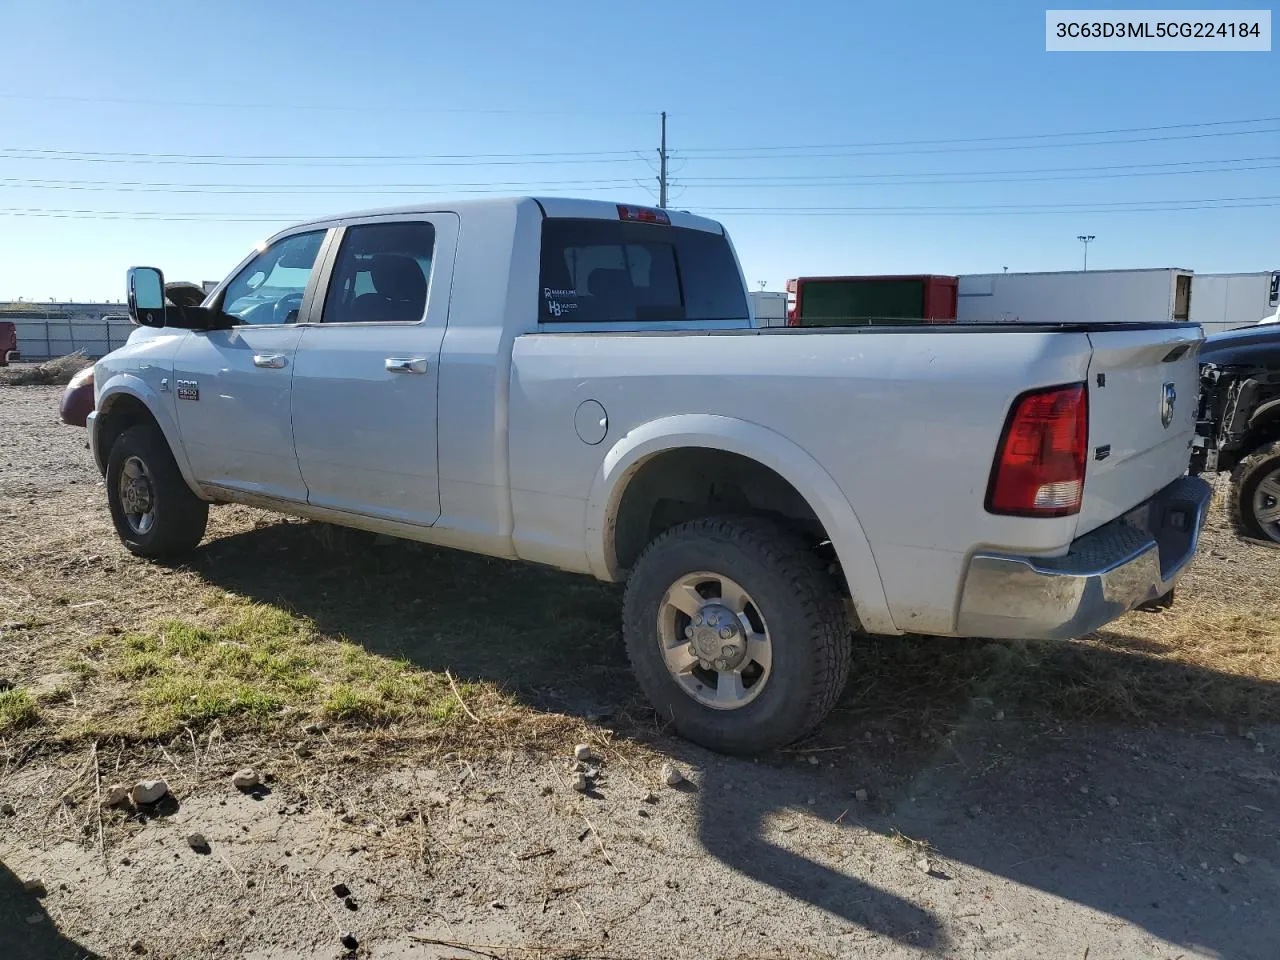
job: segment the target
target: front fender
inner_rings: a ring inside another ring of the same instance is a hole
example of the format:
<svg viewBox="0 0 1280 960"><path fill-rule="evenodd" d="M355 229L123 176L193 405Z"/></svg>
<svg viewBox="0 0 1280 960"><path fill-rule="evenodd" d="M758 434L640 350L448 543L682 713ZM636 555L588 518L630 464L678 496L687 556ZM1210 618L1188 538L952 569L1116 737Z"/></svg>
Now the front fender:
<svg viewBox="0 0 1280 960"><path fill-rule="evenodd" d="M99 438L103 419L122 398L129 397L141 401L158 425L186 483L194 491L199 491L171 408L162 395L141 378L132 373L115 373L98 388L94 417L96 424L91 433L94 458L104 470L109 451L99 449Z"/></svg>
<svg viewBox="0 0 1280 960"><path fill-rule="evenodd" d="M865 532L843 492L824 468L798 445L766 427L734 418L704 414L684 414L652 421L628 432L608 451L592 483L586 518L586 552L593 574L601 579L619 580L622 572L617 565L614 540L617 512L629 480L644 463L657 454L684 448L709 448L741 455L768 467L788 481L808 502L829 536L841 563L862 628L872 633L901 634L892 619L882 582Z"/></svg>

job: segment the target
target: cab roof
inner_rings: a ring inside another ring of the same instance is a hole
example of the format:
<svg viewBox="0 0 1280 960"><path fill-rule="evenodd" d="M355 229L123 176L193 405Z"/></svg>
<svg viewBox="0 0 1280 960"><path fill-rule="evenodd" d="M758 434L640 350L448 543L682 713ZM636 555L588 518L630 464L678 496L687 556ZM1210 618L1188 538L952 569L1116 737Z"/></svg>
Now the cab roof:
<svg viewBox="0 0 1280 960"><path fill-rule="evenodd" d="M454 212L464 216L469 209L515 208L527 204L536 204L547 218L597 219L614 220L622 219L620 208L658 212L657 207L600 200L556 197L512 196L506 197L460 200L433 200L412 204L356 211L303 221L292 225L279 233L289 233L303 227L328 227L359 219L437 212ZM661 212L668 216L672 226L723 234L723 227L716 221L684 211L666 209Z"/></svg>

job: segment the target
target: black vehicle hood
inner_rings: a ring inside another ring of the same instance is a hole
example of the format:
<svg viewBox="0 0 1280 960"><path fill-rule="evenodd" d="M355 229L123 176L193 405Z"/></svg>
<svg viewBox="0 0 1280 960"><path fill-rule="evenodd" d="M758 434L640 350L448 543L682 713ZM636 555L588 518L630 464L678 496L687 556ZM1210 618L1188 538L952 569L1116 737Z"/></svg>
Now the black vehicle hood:
<svg viewBox="0 0 1280 960"><path fill-rule="evenodd" d="M1268 323L1217 334L1206 338L1201 347L1199 357L1201 363L1213 363L1221 366L1236 365L1250 365L1280 369L1280 323Z"/></svg>

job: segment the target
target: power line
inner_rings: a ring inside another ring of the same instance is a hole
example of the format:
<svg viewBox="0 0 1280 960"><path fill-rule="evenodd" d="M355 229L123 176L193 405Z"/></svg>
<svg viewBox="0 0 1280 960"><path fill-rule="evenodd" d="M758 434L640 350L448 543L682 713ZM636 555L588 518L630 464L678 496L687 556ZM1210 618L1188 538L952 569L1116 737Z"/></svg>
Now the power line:
<svg viewBox="0 0 1280 960"><path fill-rule="evenodd" d="M689 158L701 160L768 160L791 159L830 159L850 157L913 156L1038 149L1061 149L1189 140L1223 137L1280 133L1280 127L1254 130L1232 131L1087 141L1072 143L1020 143L996 145L961 146L923 149L872 150L816 147L807 149L834 151L822 153L799 152L783 153L748 153L736 154L720 152L697 155ZM678 153L683 156L691 151L682 148ZM798 151L806 148L780 148ZM767 150L772 148L759 146L758 150Z"/></svg>
<svg viewBox="0 0 1280 960"><path fill-rule="evenodd" d="M422 167L542 165L549 164L633 164L644 161L637 151L617 151L627 156L570 154L539 155L535 154L490 155L478 154L468 158L463 155L454 155L439 159L430 156L368 157L238 157L234 155L202 155L123 153L103 153L12 148L0 148L0 160L27 160L119 164L262 167L377 167L416 166Z"/></svg>
<svg viewBox="0 0 1280 960"><path fill-rule="evenodd" d="M290 185L234 184L189 184L141 181L74 180L32 179L6 177L0 179L0 188L66 190L92 192L191 194L216 196L327 195L375 195L500 194L543 192L545 187L571 187L576 190L593 191L616 189L635 185L635 179L599 180L536 181L453 184L329 184L294 186Z"/></svg>
<svg viewBox="0 0 1280 960"><path fill-rule="evenodd" d="M365 161L397 160L474 159L507 159L568 157L573 158L623 156L637 160L641 152L634 150L591 151L564 151L501 153L407 154L374 154L362 155L316 154L297 155L283 154L200 154L173 152L125 151L89 151L40 148L6 147L0 149L0 153L39 154L43 156L69 155L90 156L128 160L136 158L212 159L300 161L307 160L342 160Z"/></svg>
<svg viewBox="0 0 1280 960"><path fill-rule="evenodd" d="M859 218L892 217L953 218L1001 216L1103 215L1137 213L1145 214L1190 211L1207 211L1275 208L1280 206L1280 200L1273 202L1206 204L1193 202L1177 205L1124 208L1100 208L1092 209L1051 207L1019 209L919 210L914 211L885 208L856 211L839 209L819 210L793 210L785 208L768 208L744 210L728 210L713 208L696 208L690 211L704 216L729 218L758 216L771 217L836 217Z"/></svg>
<svg viewBox="0 0 1280 960"><path fill-rule="evenodd" d="M593 110L555 110L512 108L430 107L371 107L367 105L307 104L289 103L289 110L373 114L434 114L489 115L588 116L628 116L651 115L651 111L607 109ZM0 93L0 99L43 102L64 102L171 107L192 107L214 109L240 109L244 110L279 109L279 103L258 103L91 97L65 95Z"/></svg>
<svg viewBox="0 0 1280 960"><path fill-rule="evenodd" d="M846 149L872 147L918 146L978 143L1001 141L1111 135L1118 134L1159 132L1170 130L1266 123L1280 123L1280 116L1259 118L1213 121L1081 131L934 139L915 139L884 141L869 141L841 144L824 144L685 148L682 153L746 151L778 151L808 149Z"/></svg>
<svg viewBox="0 0 1280 960"><path fill-rule="evenodd" d="M1280 161L1280 154L1252 157L1128 164L961 171L923 171L903 173L885 172L858 174L841 173L832 174L714 176L687 179L688 183L701 186L720 185L784 185L793 181L815 181L815 185L852 181L873 180L875 185L885 185L897 181L926 184L932 182L987 182L983 181L924 180L919 178L944 177L992 177L991 182L1003 182L1007 179L1030 174L1034 180L1041 174L1101 174L1112 171L1137 171L1131 175L1155 175L1163 172L1162 168L1191 166L1209 164L1236 164ZM1264 169L1268 167L1224 168L1220 171L1212 170L1206 172L1226 172L1231 169Z"/></svg>
<svg viewBox="0 0 1280 960"><path fill-rule="evenodd" d="M1280 206L1280 195L1196 198L1173 198L1165 200L1104 201L1075 203L889 206L843 207L729 207L705 208L700 212L739 216L756 215L799 215L803 216L862 215L928 216L1012 214L1106 212L1156 212L1171 210L1260 208ZM290 222L308 219L306 214L282 213L203 211L141 211L12 207L0 209L0 216L41 216L97 219L226 220L230 222Z"/></svg>
<svg viewBox="0 0 1280 960"><path fill-rule="evenodd" d="M948 172L805 175L704 177L685 180L686 185L707 188L901 186L965 183L1007 183L1241 172L1280 168L1280 155L1214 160L1161 162L1157 163ZM0 187L12 188L225 195L323 195L328 194L373 195L463 193L500 193L523 189L534 192L547 187L569 187L592 191L637 185L635 178L492 181L292 184L229 183L0 177ZM1166 169L1198 166L1203 169Z"/></svg>
<svg viewBox="0 0 1280 960"><path fill-rule="evenodd" d="M1196 203L1221 203L1243 201L1267 201L1280 200L1280 194L1257 196L1233 197L1151 199L1139 200L1056 202L1034 204L1020 203L1002 204L990 203L971 205L937 205L861 206L763 207L717 207L720 212L738 212L787 210L797 212L913 211L959 211L979 209L1025 209L1051 207L1086 208L1128 207L1142 205Z"/></svg>
<svg viewBox="0 0 1280 960"><path fill-rule="evenodd" d="M0 147L0 159L116 163L251 166L479 166L547 163L554 164L634 163L643 161L643 150L529 152L525 153L322 155L180 153L108 151L84 151L38 148ZM725 160L819 159L852 156L895 156L1028 149L1086 147L1280 133L1280 127L1088 141L1077 143L1008 143L992 145L997 141L1096 136L1107 134L1193 128L1231 124L1280 122L1280 117L1243 121L1226 121L1069 133L1015 135L944 140L886 141L849 144L683 148L677 153L690 159ZM881 150L865 148L930 146L934 149ZM798 152L815 150L835 151L827 154Z"/></svg>

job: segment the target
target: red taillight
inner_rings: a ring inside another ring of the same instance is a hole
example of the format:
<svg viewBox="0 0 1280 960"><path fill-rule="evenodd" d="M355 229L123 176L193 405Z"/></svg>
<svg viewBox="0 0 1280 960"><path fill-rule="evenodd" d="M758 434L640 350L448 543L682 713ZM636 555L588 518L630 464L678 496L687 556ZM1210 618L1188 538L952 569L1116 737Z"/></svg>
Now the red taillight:
<svg viewBox="0 0 1280 960"><path fill-rule="evenodd" d="M1065 516L1079 513L1084 485L1088 434L1088 407L1086 386L1082 383L1027 392L1016 400L1008 418L993 468L986 499L986 509L991 513L1042 517Z"/></svg>
<svg viewBox="0 0 1280 960"><path fill-rule="evenodd" d="M620 220L629 221L651 223L663 225L670 225L669 215L663 210L618 204L617 208Z"/></svg>

